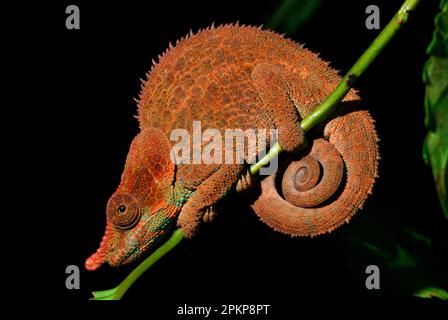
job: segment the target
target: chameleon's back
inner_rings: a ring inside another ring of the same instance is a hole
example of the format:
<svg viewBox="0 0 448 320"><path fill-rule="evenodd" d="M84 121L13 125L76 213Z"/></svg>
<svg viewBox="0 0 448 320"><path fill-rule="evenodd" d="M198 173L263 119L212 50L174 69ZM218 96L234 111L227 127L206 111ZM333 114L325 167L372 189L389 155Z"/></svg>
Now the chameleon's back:
<svg viewBox="0 0 448 320"><path fill-rule="evenodd" d="M141 92L138 114L141 129L152 127L160 128L169 136L173 129L182 128L191 131L193 121L200 120L203 130L209 127L218 129L231 128L272 128L273 124L271 118L261 107L262 102L251 78L251 72L257 64L263 63L282 64L295 81L302 83L296 104L300 106L299 112L302 117L308 113L324 99L338 83L339 77L335 71L329 68L327 63L319 59L317 55L305 49L300 45L275 33L258 28L228 25L223 27L206 29L195 35L189 35L167 51L149 73L147 82Z"/></svg>

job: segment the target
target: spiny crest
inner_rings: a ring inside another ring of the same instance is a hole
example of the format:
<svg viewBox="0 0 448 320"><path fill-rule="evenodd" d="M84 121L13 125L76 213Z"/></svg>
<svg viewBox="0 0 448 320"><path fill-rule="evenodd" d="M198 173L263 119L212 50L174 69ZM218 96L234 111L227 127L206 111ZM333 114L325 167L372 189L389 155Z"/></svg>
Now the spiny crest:
<svg viewBox="0 0 448 320"><path fill-rule="evenodd" d="M200 29L195 33L191 28L186 35L175 41L175 45L171 42L169 42L167 48L163 53L158 55L157 60L152 59L152 64L149 71L146 74L146 82L142 82L143 84L140 92L138 102L143 101L145 95L144 92L149 80L151 76L158 68L162 60L172 54L175 54L176 50L184 43L194 37L200 36L201 34L209 32L213 32L218 29L222 29L233 28L235 32L238 31L244 32L253 31L257 33L265 33L272 36L272 38L280 40L285 41L290 44L295 46L297 48L302 49L305 47L301 44L299 44L289 38L285 38L285 35L278 34L277 32L271 30L263 29L263 25L257 26L252 26L244 24L240 25L239 21L232 23L220 24L217 28L214 23L204 29ZM141 107L139 103L139 114Z"/></svg>
<svg viewBox="0 0 448 320"><path fill-rule="evenodd" d="M176 40L174 45L170 42L168 43L168 47L163 53L158 55L158 63L152 58L152 63L150 71L146 75L147 79L150 74L160 62L162 58L163 58L177 46L184 41L201 34L201 33L217 29L224 28L231 28L238 27L244 29L249 29L261 31L264 31L268 33L279 37L289 42L299 45L300 48L304 48L304 45L296 43L295 41L289 38L285 37L285 34L279 34L273 30L267 29L263 29L263 25L257 26L253 26L244 24L240 25L238 20L234 23L221 24L216 28L214 22L209 26L205 28L199 29L195 34L192 29L186 35L181 37L181 38Z"/></svg>

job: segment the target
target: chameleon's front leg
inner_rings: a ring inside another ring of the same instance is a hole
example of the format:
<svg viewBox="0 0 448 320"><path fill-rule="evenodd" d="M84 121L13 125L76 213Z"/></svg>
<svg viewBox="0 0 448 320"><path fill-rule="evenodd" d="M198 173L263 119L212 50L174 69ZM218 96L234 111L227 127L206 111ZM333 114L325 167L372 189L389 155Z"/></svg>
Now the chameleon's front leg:
<svg viewBox="0 0 448 320"><path fill-rule="evenodd" d="M190 238L194 236L197 231L204 214L207 209L225 196L237 182L244 169L244 165L240 164L232 164L230 165L223 165L207 179L202 182L191 197L182 208L177 221L177 225L182 228L183 234L186 238Z"/></svg>

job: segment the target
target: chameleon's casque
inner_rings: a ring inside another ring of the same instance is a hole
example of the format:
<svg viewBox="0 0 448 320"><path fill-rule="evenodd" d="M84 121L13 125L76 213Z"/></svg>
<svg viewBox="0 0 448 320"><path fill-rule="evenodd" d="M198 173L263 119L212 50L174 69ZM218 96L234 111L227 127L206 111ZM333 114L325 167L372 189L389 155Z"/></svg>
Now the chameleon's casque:
<svg viewBox="0 0 448 320"><path fill-rule="evenodd" d="M201 120L202 129L213 128L221 130L228 128L278 129L279 142L292 157L288 167L261 181L261 193L253 205L254 210L264 222L279 231L295 236L311 236L330 231L349 220L363 204L373 185L377 172L377 138L372 120L367 111L360 109L358 96L352 89L344 100L341 112L312 133L319 139L304 141L303 131L296 125L329 95L341 80L338 74L316 55L300 45L277 34L260 28L234 25L227 25L216 28L212 27L180 40L164 54L149 72L138 101L138 117L141 131L132 143L119 187L109 201L106 211L107 220L106 231L99 249L86 262L87 269L94 270L105 262L115 266L131 262L156 243L177 222L186 237L194 236L202 219L210 216L211 208L237 185L238 180L246 173L247 166L240 164L188 164L174 165L170 160L171 147L177 142L169 142L172 129L183 128L191 133L193 120Z"/></svg>

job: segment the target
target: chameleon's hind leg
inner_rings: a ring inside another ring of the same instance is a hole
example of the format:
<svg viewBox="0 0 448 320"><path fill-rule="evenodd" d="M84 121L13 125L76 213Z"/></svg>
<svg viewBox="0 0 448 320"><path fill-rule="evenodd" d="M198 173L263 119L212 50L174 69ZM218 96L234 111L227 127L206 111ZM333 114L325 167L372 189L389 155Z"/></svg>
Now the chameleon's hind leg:
<svg viewBox="0 0 448 320"><path fill-rule="evenodd" d="M260 63L254 67L251 76L266 110L271 115L278 130L278 140L283 149L290 152L296 151L304 143L304 132L298 123L299 119L298 111L289 96L287 75L284 66L265 63Z"/></svg>
<svg viewBox="0 0 448 320"><path fill-rule="evenodd" d="M182 228L183 234L185 237L190 238L195 235L205 212L209 208L226 195L237 182L245 166L241 164L231 164L229 165L223 165L208 178L201 183L190 198L184 205L179 215L177 225Z"/></svg>

